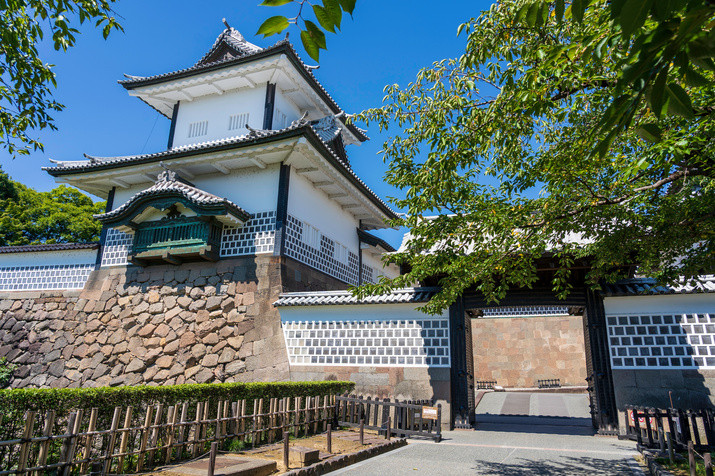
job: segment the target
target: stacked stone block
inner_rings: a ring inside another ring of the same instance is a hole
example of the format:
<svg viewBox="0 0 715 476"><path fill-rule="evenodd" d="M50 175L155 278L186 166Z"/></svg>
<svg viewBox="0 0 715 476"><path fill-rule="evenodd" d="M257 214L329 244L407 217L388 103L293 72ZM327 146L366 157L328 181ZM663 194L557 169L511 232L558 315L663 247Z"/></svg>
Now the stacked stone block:
<svg viewBox="0 0 715 476"><path fill-rule="evenodd" d="M196 263L177 266L168 266L106 268L95 271L83 291L0 293L0 355L18 365L11 387L79 387L147 384L151 385L218 382L288 380L289 370L278 312L272 305L282 290L280 258L268 256L227 259L216 263Z"/></svg>

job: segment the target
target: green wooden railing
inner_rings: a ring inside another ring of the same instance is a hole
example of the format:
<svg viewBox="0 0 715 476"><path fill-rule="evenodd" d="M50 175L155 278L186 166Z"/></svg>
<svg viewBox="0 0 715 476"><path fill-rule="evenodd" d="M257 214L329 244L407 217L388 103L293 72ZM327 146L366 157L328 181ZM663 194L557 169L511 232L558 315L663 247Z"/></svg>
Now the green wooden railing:
<svg viewBox="0 0 715 476"><path fill-rule="evenodd" d="M133 243L132 254L137 254L148 251L155 250L198 247L207 245L211 245L214 250L218 251L220 244L221 224L201 217L181 217L151 222L143 222L136 231Z"/></svg>

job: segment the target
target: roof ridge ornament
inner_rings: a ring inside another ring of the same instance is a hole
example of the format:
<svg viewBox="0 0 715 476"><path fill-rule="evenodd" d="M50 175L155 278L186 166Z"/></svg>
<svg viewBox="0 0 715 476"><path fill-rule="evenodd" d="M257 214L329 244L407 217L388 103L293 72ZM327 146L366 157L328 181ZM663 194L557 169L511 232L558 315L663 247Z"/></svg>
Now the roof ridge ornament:
<svg viewBox="0 0 715 476"><path fill-rule="evenodd" d="M178 180L176 179L177 175L176 172L169 169L163 161L160 161L160 165L164 170L157 175L157 184L165 182L175 182Z"/></svg>

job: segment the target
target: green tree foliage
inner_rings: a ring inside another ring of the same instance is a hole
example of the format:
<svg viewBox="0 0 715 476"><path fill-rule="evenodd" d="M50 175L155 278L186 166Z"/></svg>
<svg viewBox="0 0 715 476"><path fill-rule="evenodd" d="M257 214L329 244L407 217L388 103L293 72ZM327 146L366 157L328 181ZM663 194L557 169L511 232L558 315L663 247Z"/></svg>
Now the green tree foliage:
<svg viewBox="0 0 715 476"><path fill-rule="evenodd" d="M360 292L381 292L440 275L442 290L427 306L428 313L444 309L467 288L474 287L495 301L503 297L510 286L528 286L536 282L536 259L550 253L560 269L553 275L553 285L562 297L568 293L569 266L577 259L588 258L593 267L588 276L591 285L624 276L624 270L637 265L640 272L666 282L715 270L715 175L713 103L715 89L712 55L712 14L707 22L689 22L691 10L707 3L670 1L665 22L672 26L668 34L659 32L664 22L652 16L653 1L626 30L622 23L636 3L629 0L553 3L504 0L459 28L467 35L466 51L460 58L441 61L419 72L415 81L404 87L388 86L383 107L366 111L361 118L397 134L384 144L384 156L389 165L386 181L405 191L405 198L394 202L409 213L393 224L408 227L412 236L404 250L390 258L411 268L406 275L363 288ZM692 35L679 35L684 25L693 25ZM610 6L623 5L619 16L613 16ZM666 50L674 43L676 61ZM648 76L657 63L656 77ZM628 73L632 64L640 73Z"/></svg>
<svg viewBox="0 0 715 476"><path fill-rule="evenodd" d="M319 61L319 54L321 49L327 49L325 32L337 33L340 29L344 12L352 15L357 0L321 0L321 4L312 4L306 0L264 0L260 5L272 7L277 7L289 5L297 10L296 15L290 18L280 15L273 16L265 20L259 28L256 34L263 34L264 38L282 32L292 24L297 25L301 32L301 41L306 51L315 61ZM306 19L304 11L308 11L307 3L313 12L312 20Z"/></svg>
<svg viewBox="0 0 715 476"><path fill-rule="evenodd" d="M64 106L52 99L52 90L56 85L55 75L52 69L53 65L44 62L39 56L38 45L43 40L51 41L55 49L65 51L75 44L78 31L72 24L94 21L106 38L113 29L122 29L112 14L111 4L116 0L0 0L0 95L0 143L12 156L27 155L32 150L42 150L43 146L33 134L45 128L56 129L51 113L62 110Z"/></svg>
<svg viewBox="0 0 715 476"><path fill-rule="evenodd" d="M49 192L39 192L20 183L10 180L2 180L8 176L0 171L0 195L3 191L3 184L8 183L10 192L5 199L0 196L0 246L48 243L89 242L98 240L102 225L91 215L104 212L105 202L94 202L88 197L75 189L62 185Z"/></svg>
<svg viewBox="0 0 715 476"><path fill-rule="evenodd" d="M2 171L2 168L0 168L0 200L17 199L17 190L14 183L6 173Z"/></svg>

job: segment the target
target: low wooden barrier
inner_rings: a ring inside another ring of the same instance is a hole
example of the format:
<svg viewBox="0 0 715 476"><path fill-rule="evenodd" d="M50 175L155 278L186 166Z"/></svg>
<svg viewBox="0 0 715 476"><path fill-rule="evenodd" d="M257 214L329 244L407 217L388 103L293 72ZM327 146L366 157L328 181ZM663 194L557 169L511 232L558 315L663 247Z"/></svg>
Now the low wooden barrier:
<svg viewBox="0 0 715 476"><path fill-rule="evenodd" d="M338 425L356 427L363 423L365 428L378 431L389 438L393 435L399 436L431 438L438 442L441 440L441 404L433 407L429 401L404 401L372 398L352 395L344 395L335 397L335 416Z"/></svg>
<svg viewBox="0 0 715 476"><path fill-rule="evenodd" d="M542 388L560 388L561 386L560 379L539 379L541 380L537 380L537 387L541 389Z"/></svg>
<svg viewBox="0 0 715 476"><path fill-rule="evenodd" d="M60 427L52 410L41 416L30 410L25 415L24 429L17 439L0 441L0 475L15 474L32 474L37 476L51 472L59 475L82 474L101 474L139 472L157 465L199 456L205 453L212 442L223 444L228 448L235 443L253 446L280 441L285 431L300 436L326 431L328 423L334 420L335 396L303 397L211 402L202 402L192 405L185 403L166 407L162 404L147 406L141 425L132 424L136 416L133 407L116 407L109 428L99 429L97 422L98 409L73 411Z"/></svg>
<svg viewBox="0 0 715 476"><path fill-rule="evenodd" d="M667 442L669 434L674 444L683 450L687 448L689 442L693 442L695 448L699 450L715 450L715 414L712 410L704 409L700 410L662 409L635 407L629 406L626 410L627 415L626 434L629 438L635 440L644 447L653 448L659 447L663 449Z"/></svg>

